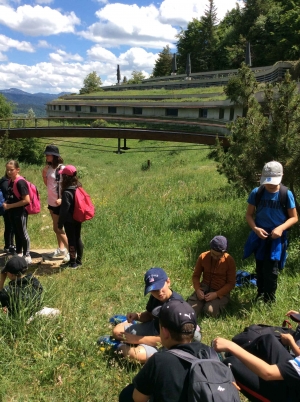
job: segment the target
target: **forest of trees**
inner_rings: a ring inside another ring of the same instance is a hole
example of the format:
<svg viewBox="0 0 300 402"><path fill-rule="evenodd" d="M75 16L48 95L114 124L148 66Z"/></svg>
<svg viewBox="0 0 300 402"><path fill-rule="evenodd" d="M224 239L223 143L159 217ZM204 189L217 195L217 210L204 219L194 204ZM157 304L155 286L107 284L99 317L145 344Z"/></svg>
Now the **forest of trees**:
<svg viewBox="0 0 300 402"><path fill-rule="evenodd" d="M300 56L300 43L299 39L300 23L300 2L289 0L245 0L236 4L235 8L228 12L220 22L217 18L217 11L214 0L209 0L204 14L201 18L192 20L185 30L182 29L177 38L177 59L178 73L185 73L187 54L191 54L192 73L206 71L238 68L245 59L245 51L247 41L251 43L252 67L271 65L278 61L289 60L298 60ZM166 47L160 53L152 74L157 77L157 67L162 63L160 58L164 58L164 71L170 71L172 65L171 56L168 57L169 67L166 67Z"/></svg>

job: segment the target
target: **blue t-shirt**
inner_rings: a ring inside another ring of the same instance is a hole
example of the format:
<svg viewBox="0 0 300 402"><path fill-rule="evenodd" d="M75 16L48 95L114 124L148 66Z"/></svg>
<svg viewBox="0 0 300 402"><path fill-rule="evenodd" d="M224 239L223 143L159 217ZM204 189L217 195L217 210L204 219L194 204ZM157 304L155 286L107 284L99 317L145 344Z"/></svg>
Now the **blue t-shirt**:
<svg viewBox="0 0 300 402"><path fill-rule="evenodd" d="M274 193L269 192L265 187L260 202L256 209L255 222L257 226L266 229L270 229L272 230L276 227L284 223L287 219L284 211L280 203L279 190ZM287 208L290 209L295 208L295 201L292 192L288 189L287 196ZM255 198L259 187L256 187L250 194L248 199L248 203L255 206Z"/></svg>

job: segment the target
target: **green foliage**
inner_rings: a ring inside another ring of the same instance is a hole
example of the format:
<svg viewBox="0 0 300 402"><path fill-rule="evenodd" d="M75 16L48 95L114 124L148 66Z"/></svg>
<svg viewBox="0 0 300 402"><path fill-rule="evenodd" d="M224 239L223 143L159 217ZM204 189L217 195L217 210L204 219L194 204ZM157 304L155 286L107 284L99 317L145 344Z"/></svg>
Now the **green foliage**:
<svg viewBox="0 0 300 402"><path fill-rule="evenodd" d="M172 70L172 56L169 45L166 45L163 49L159 54L157 59L152 73L153 77L158 77L167 76L171 74Z"/></svg>
<svg viewBox="0 0 300 402"><path fill-rule="evenodd" d="M36 138L23 138L19 140L21 143L22 148L18 158L19 162L22 162L28 164L42 165L44 162L44 145L40 143L40 141Z"/></svg>
<svg viewBox="0 0 300 402"><path fill-rule="evenodd" d="M238 69L238 74L230 78L226 87L224 87L224 92L229 99L234 103L238 104L246 108L248 105L251 98L253 98L258 86L258 84L252 72L249 67L247 67L245 63L242 63L241 69Z"/></svg>
<svg viewBox="0 0 300 402"><path fill-rule="evenodd" d="M142 71L138 71L134 70L131 74L132 78L127 81L128 84L138 84L142 82L142 80L146 78Z"/></svg>
<svg viewBox="0 0 300 402"><path fill-rule="evenodd" d="M96 71L92 71L94 72L88 74L84 80L83 83L83 87L80 89L79 93L82 94L88 94L94 92L103 90L101 88L101 86L102 84L100 76L97 75Z"/></svg>
<svg viewBox="0 0 300 402"><path fill-rule="evenodd" d="M0 94L0 118L3 119L8 118L12 116L13 106L13 104L7 100L3 94Z"/></svg>
<svg viewBox="0 0 300 402"><path fill-rule="evenodd" d="M103 119L98 119L96 120L91 123L91 127L95 128L100 127L107 127L107 121L106 121Z"/></svg>
<svg viewBox="0 0 300 402"><path fill-rule="evenodd" d="M41 165L44 161L44 146L40 143L38 139L34 138L10 139L8 130L0 139L0 157L6 161L12 159L14 159L27 164L34 164Z"/></svg>
<svg viewBox="0 0 300 402"><path fill-rule="evenodd" d="M27 116L25 116L29 119L34 119L36 117L33 109L31 107L28 111Z"/></svg>
<svg viewBox="0 0 300 402"><path fill-rule="evenodd" d="M218 161L218 171L226 176L230 182L240 189L248 191L257 185L259 175L264 164L269 161L274 160L281 162L284 168L284 183L297 193L300 189L300 170L299 166L300 150L299 140L300 122L300 99L296 83L291 80L290 74L286 73L284 80L276 85L267 85L265 92L265 101L262 109L251 93L249 98L242 81L239 95L237 85L235 94L237 99L241 99L244 105L247 100L248 109L246 117L240 117L234 122L229 125L231 133L227 138L230 144L229 150L224 150L219 143L211 155Z"/></svg>

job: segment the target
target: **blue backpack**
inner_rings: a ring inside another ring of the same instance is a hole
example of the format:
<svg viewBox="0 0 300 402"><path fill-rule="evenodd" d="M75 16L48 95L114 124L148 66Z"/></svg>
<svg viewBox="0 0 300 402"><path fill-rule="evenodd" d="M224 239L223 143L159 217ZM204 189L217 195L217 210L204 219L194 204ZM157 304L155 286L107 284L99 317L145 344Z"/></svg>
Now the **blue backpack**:
<svg viewBox="0 0 300 402"><path fill-rule="evenodd" d="M3 205L4 202L6 201L1 190L0 191L0 216L3 216L5 212Z"/></svg>

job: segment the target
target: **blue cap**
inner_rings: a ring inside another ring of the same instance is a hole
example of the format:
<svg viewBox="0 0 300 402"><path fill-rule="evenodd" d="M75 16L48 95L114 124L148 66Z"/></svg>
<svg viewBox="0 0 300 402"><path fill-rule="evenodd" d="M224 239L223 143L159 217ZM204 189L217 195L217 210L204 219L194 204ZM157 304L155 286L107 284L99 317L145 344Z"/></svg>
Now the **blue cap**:
<svg viewBox="0 0 300 402"><path fill-rule="evenodd" d="M150 292L156 290L160 290L164 285L168 277L166 273L163 269L158 267L154 267L154 268L149 269L146 273L144 277L145 287L144 295L146 295Z"/></svg>

